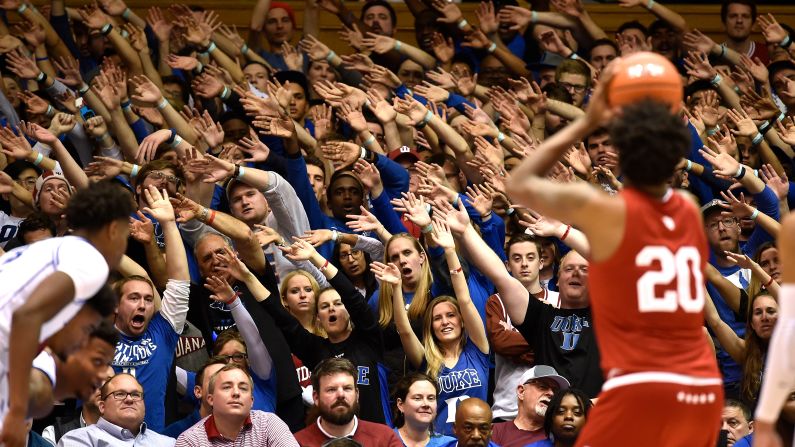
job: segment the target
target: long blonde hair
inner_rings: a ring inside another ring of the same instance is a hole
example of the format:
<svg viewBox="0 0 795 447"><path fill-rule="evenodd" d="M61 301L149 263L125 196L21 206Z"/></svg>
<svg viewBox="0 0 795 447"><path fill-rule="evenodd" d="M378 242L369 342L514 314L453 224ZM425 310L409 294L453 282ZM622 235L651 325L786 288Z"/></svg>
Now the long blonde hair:
<svg viewBox="0 0 795 447"><path fill-rule="evenodd" d="M420 278L417 285L413 299L408 309L408 314L409 320L414 321L422 319L426 312L430 296L430 288L433 280L430 268L430 261L427 254L417 239L407 233L400 233L392 236L387 243L385 249L383 262L388 265L389 261L389 248L393 241L402 238L410 240L414 248L425 257L425 262L422 263ZM378 309L379 317L379 325L384 328L394 321L393 314L393 310L392 287L381 287L379 293Z"/></svg>
<svg viewBox="0 0 795 447"><path fill-rule="evenodd" d="M437 378L443 364L444 358L444 352L439 344L433 329L433 310L438 304L446 302L451 304L458 315L461 322L462 328L459 343L459 352L463 352L467 338L466 330L460 310L456 299L450 296L439 296L431 301L425 314L423 328L423 342L425 353L427 368L426 373L433 378Z"/></svg>
<svg viewBox="0 0 795 447"><path fill-rule="evenodd" d="M320 291L319 285L312 275L305 271L300 269L296 269L291 271L284 276L279 289L282 306L289 311L286 299L286 294L290 280L296 276L302 276L307 278L313 291L314 297L310 305L310 312L312 316L311 328L306 328L313 334L326 337L325 332L320 325L317 318L317 301Z"/></svg>

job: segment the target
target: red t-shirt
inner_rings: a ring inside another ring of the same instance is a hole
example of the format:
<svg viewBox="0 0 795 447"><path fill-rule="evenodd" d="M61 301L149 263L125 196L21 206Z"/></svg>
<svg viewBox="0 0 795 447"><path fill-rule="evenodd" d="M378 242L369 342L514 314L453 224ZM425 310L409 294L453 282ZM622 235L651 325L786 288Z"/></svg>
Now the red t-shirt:
<svg viewBox="0 0 795 447"><path fill-rule="evenodd" d="M508 421L494 424L492 432L492 441L501 447L522 447L535 442L545 439L546 436L543 428L533 431L523 430L518 428L513 421Z"/></svg>

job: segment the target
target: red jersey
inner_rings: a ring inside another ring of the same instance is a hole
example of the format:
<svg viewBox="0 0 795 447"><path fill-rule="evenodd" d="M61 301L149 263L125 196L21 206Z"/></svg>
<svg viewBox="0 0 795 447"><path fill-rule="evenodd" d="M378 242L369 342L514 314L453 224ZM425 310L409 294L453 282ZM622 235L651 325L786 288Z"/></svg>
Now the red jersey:
<svg viewBox="0 0 795 447"><path fill-rule="evenodd" d="M602 371L607 379L612 373L667 372L699 377L719 377L715 356L707 342L703 331L705 288L703 271L708 258L707 240L700 225L696 206L681 194L669 191L663 199L657 199L632 188L624 188L618 196L626 203L626 222L623 238L616 252L607 260L591 263L589 269L590 300L594 321L594 329L600 350Z"/></svg>

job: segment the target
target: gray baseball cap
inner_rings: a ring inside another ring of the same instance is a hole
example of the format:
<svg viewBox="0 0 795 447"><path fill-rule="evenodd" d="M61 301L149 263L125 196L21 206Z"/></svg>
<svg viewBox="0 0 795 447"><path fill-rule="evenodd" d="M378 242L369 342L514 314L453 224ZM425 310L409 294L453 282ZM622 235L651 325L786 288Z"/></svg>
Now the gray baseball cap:
<svg viewBox="0 0 795 447"><path fill-rule="evenodd" d="M543 378L548 378L558 383L560 389L568 389L570 385L569 381L565 378L559 375L553 367L545 365L537 365L524 372L520 378L518 385L523 385L532 380Z"/></svg>

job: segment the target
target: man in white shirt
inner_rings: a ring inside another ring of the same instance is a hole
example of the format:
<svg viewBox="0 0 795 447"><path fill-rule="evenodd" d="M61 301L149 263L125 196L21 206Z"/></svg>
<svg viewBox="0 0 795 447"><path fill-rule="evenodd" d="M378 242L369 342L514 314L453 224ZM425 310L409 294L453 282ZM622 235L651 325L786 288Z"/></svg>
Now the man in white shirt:
<svg viewBox="0 0 795 447"><path fill-rule="evenodd" d="M0 259L0 332L0 415L3 419L0 441L5 447L23 447L26 435L24 422L28 415L29 384L31 365L41 343L45 342L55 355L64 358L84 344L92 330L102 318L113 313L116 304L115 297L91 299L107 281L109 270L116 268L126 249L129 230L128 219L133 210L128 194L109 181L101 181L77 192L69 201L65 214L73 233L69 236L51 239L10 251Z"/></svg>

